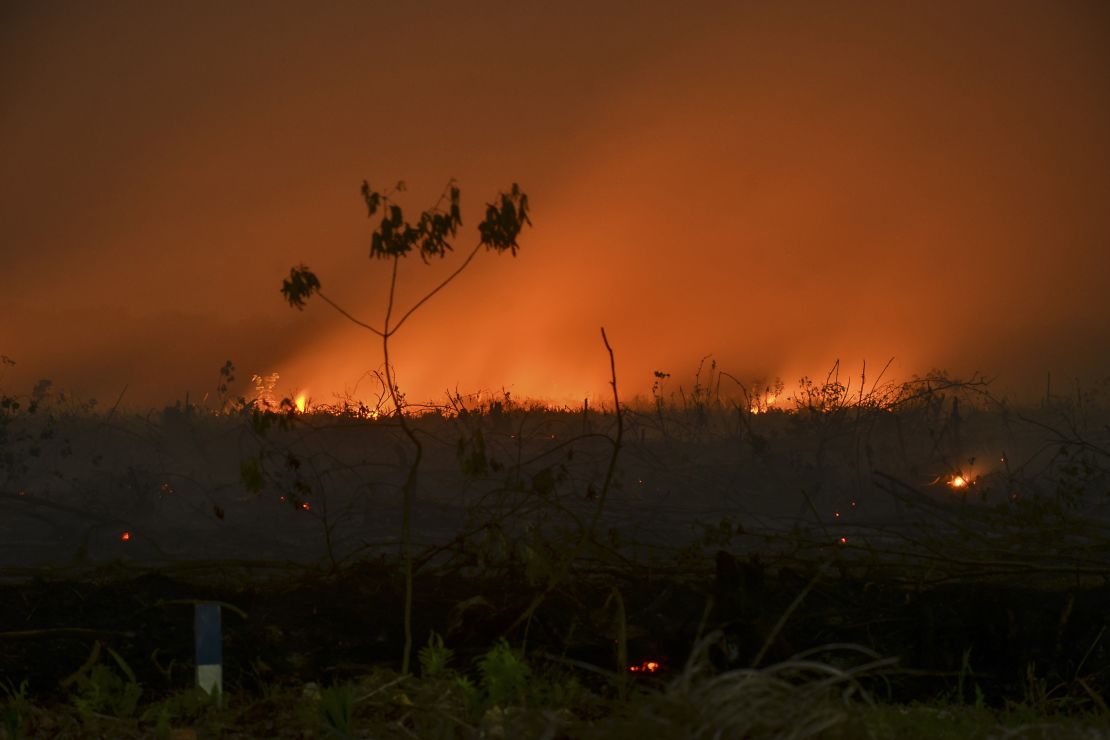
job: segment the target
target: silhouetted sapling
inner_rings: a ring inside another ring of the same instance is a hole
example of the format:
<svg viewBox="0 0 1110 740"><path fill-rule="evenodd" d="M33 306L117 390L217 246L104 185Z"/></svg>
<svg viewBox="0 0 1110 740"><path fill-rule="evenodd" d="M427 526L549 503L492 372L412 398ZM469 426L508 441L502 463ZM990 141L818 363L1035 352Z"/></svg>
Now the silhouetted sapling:
<svg viewBox="0 0 1110 740"><path fill-rule="evenodd" d="M308 298L315 294L352 322L382 338L385 382L399 422L414 448L415 455L403 485L402 552L405 573L404 636L402 672L409 672L412 641L412 601L413 581L411 543L411 514L416 485L417 472L423 455L423 447L405 417L403 396L399 394L389 355L389 341L411 315L451 282L465 269L482 247L501 253L508 251L515 257L519 245L517 240L525 224L531 225L528 215L528 199L516 183L486 207L484 220L478 225L479 239L460 266L393 322L398 270L401 259L416 249L424 263L435 257L443 258L453 248L449 240L455 238L462 223L459 202L460 190L452 179L434 207L421 213L415 224L405 220L402 209L390 199L390 194L406 190L403 182L385 193L373 190L365 180L361 191L371 219L382 213L380 222L371 236L370 259L387 259L393 262L390 283L381 330L356 318L324 294L318 277L303 263L291 269L289 277L283 281L281 292L292 307L302 310Z"/></svg>

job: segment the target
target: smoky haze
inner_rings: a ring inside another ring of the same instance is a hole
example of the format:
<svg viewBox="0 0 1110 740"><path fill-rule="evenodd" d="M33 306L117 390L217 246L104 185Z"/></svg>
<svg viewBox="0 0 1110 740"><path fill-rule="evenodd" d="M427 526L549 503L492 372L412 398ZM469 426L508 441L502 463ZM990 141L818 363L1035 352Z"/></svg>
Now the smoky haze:
<svg viewBox="0 0 1110 740"><path fill-rule="evenodd" d="M371 227L358 191L364 177L379 189L405 179L399 201L410 215L434 202L451 176L462 188L464 226L454 255L427 268L414 257L401 267L403 304L447 274L472 244L483 204L516 180L530 195L534 228L524 231L518 258L483 253L459 280L406 324L393 349L401 383L411 399L441 398L445 390L510 389L515 395L562 401L606 394L608 363L597 327L609 331L624 394L647 393L658 369L687 384L704 355L743 379L823 375L838 357L848 372L875 371L891 358L897 378L941 367L960 377L980 370L1014 393L1042 392L1046 377L1095 381L1110 375L1110 136L1110 13L1104 3L693 3L443 3L404 4L8 3L0 11L0 214L3 290L0 294L0 352L18 362L0 377L0 390L25 392L41 377L82 396L144 408L214 392L225 359L237 364L240 391L251 374L281 373L279 388L329 400L335 392L371 390L363 375L380 367L380 343L315 300L293 312L277 292L291 265L304 261L319 275L327 294L370 323L381 324L387 265L367 260Z"/></svg>

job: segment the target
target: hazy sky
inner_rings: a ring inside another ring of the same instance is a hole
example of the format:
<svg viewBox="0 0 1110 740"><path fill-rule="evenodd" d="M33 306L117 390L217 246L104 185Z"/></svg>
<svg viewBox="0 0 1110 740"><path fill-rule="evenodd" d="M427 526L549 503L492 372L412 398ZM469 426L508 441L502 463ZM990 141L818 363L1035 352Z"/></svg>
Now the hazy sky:
<svg viewBox="0 0 1110 740"><path fill-rule="evenodd" d="M380 323L387 265L367 260L370 228L358 186L409 183L400 201L411 213L432 203L451 176L459 180L465 212L459 252L472 246L483 203L516 180L529 192L534 222L516 259L484 253L458 282L407 324L394 349L400 380L414 398L505 386L518 395L565 399L604 394L609 369L597 327L610 333L625 394L648 391L657 368L687 384L704 354L739 377L822 375L838 357L849 370L879 367L893 356L899 377L936 368L996 375L1001 388L1041 388L1045 377L1100 379L1110 374L1110 9L1105 2L439 2L6 2L0 5L0 352L19 363L0 377L0 390L24 392L40 377L110 405L126 386L125 403L141 408L214 391L222 362L233 359L244 383L252 373L281 372L281 387L326 399L380 366L379 343L315 300L301 313L285 305L278 290L291 265L304 261L317 272L327 293L370 322ZM414 259L402 271L403 296L410 300L457 263L450 258L429 268Z"/></svg>

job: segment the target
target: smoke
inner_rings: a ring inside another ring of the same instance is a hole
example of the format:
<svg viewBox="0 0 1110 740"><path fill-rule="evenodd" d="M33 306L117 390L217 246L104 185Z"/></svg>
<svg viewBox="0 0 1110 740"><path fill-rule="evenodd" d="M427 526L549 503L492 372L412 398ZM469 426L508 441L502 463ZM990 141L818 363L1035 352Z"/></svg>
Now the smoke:
<svg viewBox="0 0 1110 740"><path fill-rule="evenodd" d="M1110 146L1110 25L1102 4L931 4L926 6L703 3L681 12L670 4L560 5L560 11L493 3L476 10L433 3L418 9L336 4L323 11L272 3L265 14L213 6L152 7L126 3L103 7L15 5L3 25L0 131L11 153L0 166L5 286L0 301L0 351L19 362L0 381L15 391L44 376L84 394L149 406L214 389L222 362L233 359L245 384L251 373L281 372L282 383L325 400L381 366L380 343L316 300L302 313L284 305L277 288L291 265L304 261L318 273L328 294L361 318L378 325L385 310L387 265L367 261L369 225L357 191L363 177L379 188L407 179L401 202L411 214L433 203L450 176L463 188L465 253L484 202L515 180L531 195L534 223L517 258L483 253L460 279L413 317L396 339L394 355L401 381L413 399L483 389L563 401L608 395L608 362L597 331L603 324L613 340L624 394L647 393L658 369L688 384L704 355L744 380L822 375L838 358L847 369L891 367L898 377L942 367L959 376L980 370L1014 393L1039 393L1046 377L1105 377L1110 316L1102 285L1110 269ZM407 306L456 265L458 252L441 264L403 264L401 302Z"/></svg>

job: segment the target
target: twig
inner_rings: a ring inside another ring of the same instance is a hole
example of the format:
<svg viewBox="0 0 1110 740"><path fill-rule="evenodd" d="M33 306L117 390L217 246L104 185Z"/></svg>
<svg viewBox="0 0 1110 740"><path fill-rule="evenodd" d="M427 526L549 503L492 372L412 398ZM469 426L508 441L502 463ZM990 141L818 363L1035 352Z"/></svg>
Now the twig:
<svg viewBox="0 0 1110 740"><path fill-rule="evenodd" d="M383 336L383 332L368 324L356 318L349 313L321 292L317 290L317 294L323 300L331 306L343 316L357 325L366 329L379 336Z"/></svg>
<svg viewBox="0 0 1110 740"><path fill-rule="evenodd" d="M396 678L382 685L362 696L353 699L352 704L358 703L369 699L377 694L382 692L390 688L395 685L404 681L411 677L409 674L402 674Z"/></svg>
<svg viewBox="0 0 1110 740"><path fill-rule="evenodd" d="M536 610L566 576L587 541L593 540L615 472L618 455L622 445L623 435L623 418L620 404L615 366L615 356L603 326L601 332L602 338L610 359L611 378L617 423L616 437L612 441L613 447L602 488L598 495L598 501L588 529L584 531L560 567L553 573L544 589L533 598L526 609L509 627L505 632L511 632L524 623L529 623ZM527 627L523 643L527 642Z"/></svg>
<svg viewBox="0 0 1110 740"><path fill-rule="evenodd" d="M444 280L422 298L404 314L389 333L395 333L406 320L412 314L436 294L444 288L464 270L476 255L481 245L480 241L459 267Z"/></svg>
<svg viewBox="0 0 1110 740"><path fill-rule="evenodd" d="M824 574L819 568L816 574L798 594L790 605L782 614L766 638L761 648L752 661L751 668L756 668L765 656L791 616L800 606L806 597Z"/></svg>

